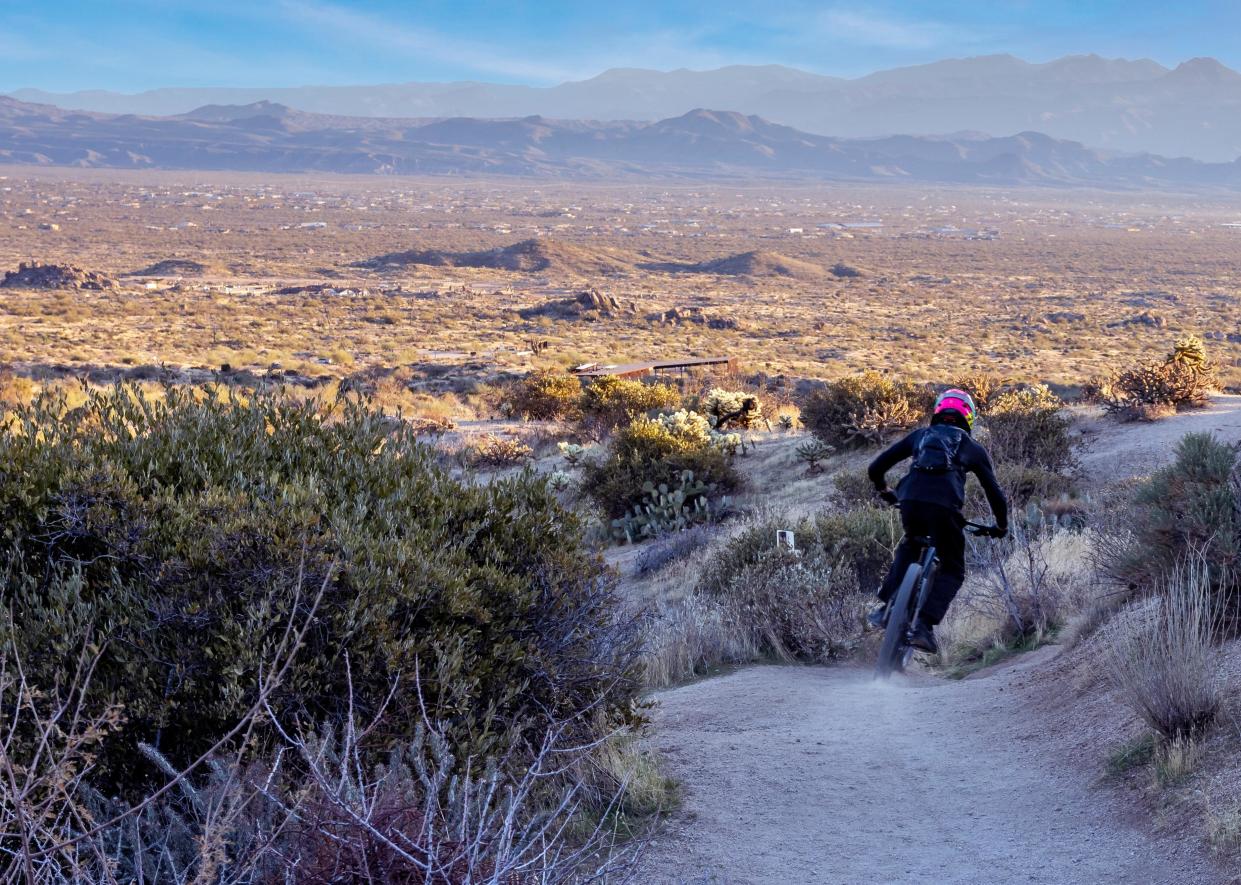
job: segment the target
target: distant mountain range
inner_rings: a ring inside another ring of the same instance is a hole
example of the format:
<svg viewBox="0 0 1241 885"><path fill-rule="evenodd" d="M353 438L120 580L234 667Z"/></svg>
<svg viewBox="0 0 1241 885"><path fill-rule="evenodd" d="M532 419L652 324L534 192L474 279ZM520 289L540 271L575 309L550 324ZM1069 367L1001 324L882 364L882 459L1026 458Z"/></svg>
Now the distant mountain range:
<svg viewBox="0 0 1241 885"><path fill-rule="evenodd" d="M819 134L856 138L902 134L927 135L971 130L1000 136L1031 130L1105 149L1223 162L1241 156L1241 75L1212 58L1191 59L1171 70L1153 61L1072 56L1036 65L1005 54L952 60L884 71L855 79L822 76L780 66L733 66L710 71L614 69L587 80L546 87L469 82L284 88L159 89L132 95L96 91L56 94L26 88L11 94L20 100L98 112L146 115L176 115L206 105L246 105L266 100L307 112L349 117L426 118L460 117L517 118L536 115L557 119L654 121L678 117L695 108L726 108Z"/></svg>
<svg viewBox="0 0 1241 885"><path fill-rule="evenodd" d="M492 174L568 178L765 178L1147 188L1241 187L1241 162L1211 163L1154 156L1111 154L1032 132L1001 138L967 134L950 137L902 136L868 139L847 139L810 134L751 115L701 109L657 122L598 122L541 118L408 120L317 115L266 102L242 106L207 106L180 116L150 117L69 111L0 97L0 162L87 167L394 174Z"/></svg>

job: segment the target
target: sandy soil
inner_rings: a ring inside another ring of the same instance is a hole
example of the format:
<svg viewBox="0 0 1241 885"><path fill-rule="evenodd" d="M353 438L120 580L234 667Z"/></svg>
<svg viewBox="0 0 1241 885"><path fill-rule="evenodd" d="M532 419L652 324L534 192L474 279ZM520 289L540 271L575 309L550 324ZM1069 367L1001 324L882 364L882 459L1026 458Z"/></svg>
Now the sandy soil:
<svg viewBox="0 0 1241 885"><path fill-rule="evenodd" d="M654 740L685 787L684 808L648 853L642 882L783 883L939 883L957 885L984 883L1143 883L1147 885L1207 885L1226 881L1194 847L1148 836L1141 820L1127 820L1119 795L1089 784L1095 779L1066 761L1044 734L1029 702L1031 675L1057 650L1052 646L981 677L954 683L917 675L879 685L860 669L757 667L660 693Z"/></svg>

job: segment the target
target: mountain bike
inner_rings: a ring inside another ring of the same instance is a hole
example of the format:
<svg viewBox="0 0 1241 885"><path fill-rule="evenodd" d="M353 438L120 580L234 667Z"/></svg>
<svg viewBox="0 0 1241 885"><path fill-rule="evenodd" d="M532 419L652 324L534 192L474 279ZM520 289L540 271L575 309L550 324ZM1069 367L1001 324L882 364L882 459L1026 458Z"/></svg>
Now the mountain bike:
<svg viewBox="0 0 1241 885"><path fill-rule="evenodd" d="M940 564L933 541L928 536L909 539L919 548L919 554L908 568L897 592L890 602L875 672L878 678L886 678L894 672L902 672L910 661L915 650L911 643L912 631L933 586ZM973 536L987 537L992 536L993 527L967 522L964 530Z"/></svg>

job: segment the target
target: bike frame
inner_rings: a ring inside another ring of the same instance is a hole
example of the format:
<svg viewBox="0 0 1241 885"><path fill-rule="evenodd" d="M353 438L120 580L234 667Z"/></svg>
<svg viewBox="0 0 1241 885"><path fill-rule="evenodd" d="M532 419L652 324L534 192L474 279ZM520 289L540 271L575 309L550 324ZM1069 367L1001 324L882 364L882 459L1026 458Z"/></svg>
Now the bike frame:
<svg viewBox="0 0 1241 885"><path fill-rule="evenodd" d="M909 621L911 630L920 615L934 582L939 566L939 562L936 549L929 539L918 539L924 551L919 561L921 567L920 584L915 606Z"/></svg>
<svg viewBox="0 0 1241 885"><path fill-rule="evenodd" d="M917 546L917 556L915 562L910 564L909 571L918 566L917 584L912 593L907 591L908 583L904 584L898 594L898 598L891 601L894 607L899 598L908 600L903 611L897 608L889 611L885 637L881 645L877 674L882 678L894 671L903 671L912 658L914 651L911 641L913 628L920 617L936 578L940 564L933 540L929 537L912 537L905 540ZM966 521L965 530L976 535L987 527ZM891 634L892 618L900 618L900 634Z"/></svg>

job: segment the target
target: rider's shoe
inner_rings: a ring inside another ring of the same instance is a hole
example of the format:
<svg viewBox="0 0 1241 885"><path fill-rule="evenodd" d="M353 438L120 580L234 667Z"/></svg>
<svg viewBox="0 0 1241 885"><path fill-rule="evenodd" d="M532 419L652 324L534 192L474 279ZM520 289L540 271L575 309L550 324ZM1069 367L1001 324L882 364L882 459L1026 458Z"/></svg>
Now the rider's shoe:
<svg viewBox="0 0 1241 885"><path fill-rule="evenodd" d="M886 625L888 613L888 604L880 602L866 616L866 621L869 626L874 629L883 629Z"/></svg>
<svg viewBox="0 0 1241 885"><path fill-rule="evenodd" d="M911 631L910 644L915 648L931 654L938 654L939 646L933 631L933 627L919 618Z"/></svg>

